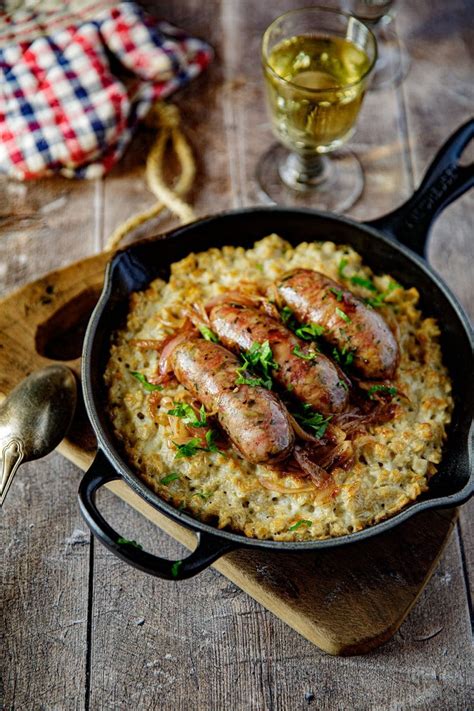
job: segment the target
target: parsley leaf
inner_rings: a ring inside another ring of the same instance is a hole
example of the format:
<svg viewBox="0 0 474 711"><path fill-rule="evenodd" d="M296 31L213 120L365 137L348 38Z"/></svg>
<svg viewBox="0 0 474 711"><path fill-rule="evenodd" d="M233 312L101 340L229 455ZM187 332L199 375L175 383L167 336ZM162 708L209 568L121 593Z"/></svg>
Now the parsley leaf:
<svg viewBox="0 0 474 711"><path fill-rule="evenodd" d="M314 323L304 324L300 326L292 311L289 307L285 306L280 312L280 315L284 324L300 338L304 340L312 340L321 336L325 331L325 327Z"/></svg>
<svg viewBox="0 0 474 711"><path fill-rule="evenodd" d="M381 385L374 385L369 388L367 392L369 399L373 400L377 398L374 397L374 393L378 392L382 395L388 395L392 397L398 394L397 388L384 385L380 384Z"/></svg>
<svg viewBox="0 0 474 711"><path fill-rule="evenodd" d="M373 292L377 292L377 288L373 282L369 279L356 275L355 275L350 278L351 283L365 288Z"/></svg>
<svg viewBox="0 0 474 711"><path fill-rule="evenodd" d="M176 472L172 472L161 479L160 478L160 483L166 486L167 485L174 481L179 479L180 477Z"/></svg>
<svg viewBox="0 0 474 711"><path fill-rule="evenodd" d="M348 261L346 258L342 258L339 263L338 268L338 274L340 278L345 279L347 278L344 273L346 267L348 263Z"/></svg>
<svg viewBox="0 0 474 711"><path fill-rule="evenodd" d="M338 268L338 273L339 277L345 280L350 280L351 283L358 286L361 286L373 292L377 292L377 288L372 280L358 275L349 276L344 273L348 263L348 259L341 259Z"/></svg>
<svg viewBox="0 0 474 711"><path fill-rule="evenodd" d="M274 360L271 348L267 339L262 343L254 342L249 350L242 356L243 364L236 371L237 375L236 384L246 384L254 387L261 386L271 390L272 385L271 370L276 370L280 367ZM251 370L251 376L245 375L247 370ZM252 371L257 370L255 377L252 377Z"/></svg>
<svg viewBox="0 0 474 711"><path fill-rule="evenodd" d="M314 360L318 357L317 353L312 352L304 353L300 348L298 344L293 348L292 353L301 359L309 361Z"/></svg>
<svg viewBox="0 0 474 711"><path fill-rule="evenodd" d="M207 419L204 405L201 405L198 416L193 408L188 404L184 403L174 402L175 408L167 411L167 414L181 418L185 424L188 424L194 427L203 427L207 425Z"/></svg>
<svg viewBox="0 0 474 711"><path fill-rule="evenodd" d="M197 496L203 500L206 500L212 496L212 494L211 493L199 492L194 492L191 496L191 498L195 496Z"/></svg>
<svg viewBox="0 0 474 711"><path fill-rule="evenodd" d="M173 563L171 567L171 574L175 579L178 575L183 562L182 560L178 560Z"/></svg>
<svg viewBox="0 0 474 711"><path fill-rule="evenodd" d="M205 339L214 343L218 343L219 342L219 338L218 337L211 329L204 325L201 325L198 327L200 332Z"/></svg>
<svg viewBox="0 0 474 711"><path fill-rule="evenodd" d="M145 390L150 392L155 391L163 390L163 387L160 385L156 385L149 382L145 375L139 372L135 371L131 371L131 375L135 377L142 385Z"/></svg>
<svg viewBox="0 0 474 711"><path fill-rule="evenodd" d="M312 323L311 324L307 324L300 327L295 330L296 335L304 340L312 340L321 336L325 331L325 327L321 325Z"/></svg>
<svg viewBox="0 0 474 711"><path fill-rule="evenodd" d="M178 451L176 455L175 454L175 459L177 459L194 456L198 451L202 451L201 442L201 438L195 437L183 444L178 444L174 442L172 443L177 447Z"/></svg>
<svg viewBox="0 0 474 711"><path fill-rule="evenodd" d="M316 437L320 438L324 435L328 426L332 416L325 418L322 414L315 411L312 408L309 404L303 404L301 412L292 412L293 417L305 428L312 430Z"/></svg>
<svg viewBox="0 0 474 711"><path fill-rule="evenodd" d="M214 441L216 436L216 432L211 429L206 432L205 438L207 445L207 451L214 452L222 453L218 448Z"/></svg>
<svg viewBox="0 0 474 711"><path fill-rule="evenodd" d="M284 306L280 312L280 314L282 321L289 329L294 331L298 326L298 322L294 316L293 312L288 306Z"/></svg>
<svg viewBox="0 0 474 711"><path fill-rule="evenodd" d="M126 538L121 537L117 539L117 543L120 545L128 545L136 548L142 550L143 548L140 544L133 540L126 539Z"/></svg>
<svg viewBox="0 0 474 711"><path fill-rule="evenodd" d="M255 367L257 366L261 368L265 376L269 376L270 375L269 371L279 369L279 365L274 360L272 351L268 339L261 344L254 342L250 350L247 351L245 355L251 365Z"/></svg>
<svg viewBox="0 0 474 711"><path fill-rule="evenodd" d="M235 381L236 385L244 384L253 387L263 387L267 389L272 389L272 379L265 379L258 377L253 378L244 376L242 373L246 368L244 364L243 366L235 371L238 375Z"/></svg>
<svg viewBox="0 0 474 711"><path fill-rule="evenodd" d="M334 288L335 287L330 287L329 290L332 293L336 296L336 300L340 303L343 299L343 294L342 290Z"/></svg>
<svg viewBox="0 0 474 711"><path fill-rule="evenodd" d="M202 446L202 440L196 436L183 444L173 443L178 450L177 454L175 455L175 459L185 458L194 456L198 451L211 452L216 452L221 454L225 454L220 450L219 450L214 440L215 440L216 432L211 429L206 432L205 438L206 442L206 446Z"/></svg>
<svg viewBox="0 0 474 711"><path fill-rule="evenodd" d="M299 529L302 525L309 527L307 528L311 527L313 522L309 520L305 520L303 519L298 521L294 524L287 530L292 531Z"/></svg>
<svg viewBox="0 0 474 711"><path fill-rule="evenodd" d="M350 317L342 310L340 308L336 307L335 310L336 314L341 318L347 323L350 323L351 321Z"/></svg>
<svg viewBox="0 0 474 711"><path fill-rule="evenodd" d="M332 356L336 362L343 366L349 366L353 363L354 357L354 351L346 347L345 347L340 350L335 347L332 352Z"/></svg>
<svg viewBox="0 0 474 711"><path fill-rule="evenodd" d="M375 296L373 298L369 298L365 300L366 304L375 308L380 307L384 302L387 296L393 291L400 286L397 282L390 281L388 288L384 291L379 293Z"/></svg>

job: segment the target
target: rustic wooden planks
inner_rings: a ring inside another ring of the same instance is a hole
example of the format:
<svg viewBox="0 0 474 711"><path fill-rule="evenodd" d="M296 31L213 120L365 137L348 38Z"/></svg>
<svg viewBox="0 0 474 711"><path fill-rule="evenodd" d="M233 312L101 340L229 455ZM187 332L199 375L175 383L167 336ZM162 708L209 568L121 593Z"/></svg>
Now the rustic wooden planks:
<svg viewBox="0 0 474 711"><path fill-rule="evenodd" d="M2 654L3 697L1 706L6 709L83 709L86 673L90 548L91 535L78 513L75 497L78 483L78 473L75 467L57 455L52 455L40 462L23 465L16 477L11 497L5 502L2 514L2 628L7 643Z"/></svg>

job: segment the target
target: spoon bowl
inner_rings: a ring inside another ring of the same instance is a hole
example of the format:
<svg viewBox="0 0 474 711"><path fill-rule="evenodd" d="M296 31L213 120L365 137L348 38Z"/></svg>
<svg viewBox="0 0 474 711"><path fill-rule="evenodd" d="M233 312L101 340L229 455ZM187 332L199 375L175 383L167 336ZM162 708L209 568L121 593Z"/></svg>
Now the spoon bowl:
<svg viewBox="0 0 474 711"><path fill-rule="evenodd" d="M65 436L73 418L77 400L77 389L76 380L71 370L64 365L52 365L32 373L13 390L0 406L0 505L2 505L20 463L41 458L53 450Z"/></svg>

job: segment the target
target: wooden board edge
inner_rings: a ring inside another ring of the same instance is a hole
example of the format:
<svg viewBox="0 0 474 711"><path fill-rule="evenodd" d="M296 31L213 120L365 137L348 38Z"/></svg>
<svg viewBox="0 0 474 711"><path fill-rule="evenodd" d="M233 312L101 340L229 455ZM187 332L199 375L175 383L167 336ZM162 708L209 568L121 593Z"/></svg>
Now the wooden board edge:
<svg viewBox="0 0 474 711"><path fill-rule="evenodd" d="M355 645L345 646L338 644L336 639L321 634L315 626L297 614L291 604L269 593L266 588L248 577L225 555L211 566L217 570L303 637L331 656L352 656L364 654L374 650L391 639L401 626L428 583L448 542L458 517L456 509L451 518L447 532L440 544L438 552L412 600L401 613L400 618L376 636L363 639ZM195 538L192 532L176 523L159 512L146 502L123 481L109 483L106 487L122 500L144 516L166 533L191 550L195 547Z"/></svg>

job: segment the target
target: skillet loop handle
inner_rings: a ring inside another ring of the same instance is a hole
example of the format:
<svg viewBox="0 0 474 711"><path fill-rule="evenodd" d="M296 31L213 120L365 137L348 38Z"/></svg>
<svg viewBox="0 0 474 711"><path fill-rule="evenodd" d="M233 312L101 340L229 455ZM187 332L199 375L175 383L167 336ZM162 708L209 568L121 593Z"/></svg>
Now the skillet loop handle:
<svg viewBox="0 0 474 711"><path fill-rule="evenodd" d="M174 561L161 558L142 550L138 544L122 537L107 523L98 509L95 502L96 494L100 487L112 481L122 479L112 467L103 453L99 450L91 466L82 479L78 494L81 513L92 532L110 551L129 564L144 572L163 579L176 581L190 578L204 570L225 553L236 548L235 544L229 543L207 533L197 533L198 544L195 550L186 558Z"/></svg>
<svg viewBox="0 0 474 711"><path fill-rule="evenodd" d="M407 246L420 255L425 256L427 240L432 223L441 211L464 193L474 186L474 163L467 165L460 165L459 160L465 148L474 137L474 119L471 119L457 130L440 149L428 169L419 188L410 199L394 211L373 221L366 223Z"/></svg>

